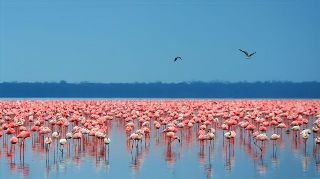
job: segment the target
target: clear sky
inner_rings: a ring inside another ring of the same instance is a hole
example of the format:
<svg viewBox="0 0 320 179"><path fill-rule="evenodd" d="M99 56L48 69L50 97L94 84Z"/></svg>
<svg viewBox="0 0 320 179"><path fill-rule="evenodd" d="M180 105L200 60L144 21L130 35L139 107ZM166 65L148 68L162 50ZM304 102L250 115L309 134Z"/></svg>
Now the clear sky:
<svg viewBox="0 0 320 179"><path fill-rule="evenodd" d="M167 0L130 0L126 1L118 0L17 0L0 0L0 81L48 82L64 80L71 82L89 81L94 82L156 82L207 81L266 81L270 80L285 81L320 81L320 0L312 0L185 0L181 1ZM238 48L257 52L253 59L247 61ZM174 56L181 56L183 61L173 62Z"/></svg>

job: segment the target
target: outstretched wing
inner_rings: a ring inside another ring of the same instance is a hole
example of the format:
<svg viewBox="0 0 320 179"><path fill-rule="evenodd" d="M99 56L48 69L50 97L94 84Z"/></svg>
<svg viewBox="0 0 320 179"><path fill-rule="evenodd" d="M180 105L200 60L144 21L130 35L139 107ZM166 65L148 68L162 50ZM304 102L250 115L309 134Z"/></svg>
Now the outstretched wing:
<svg viewBox="0 0 320 179"><path fill-rule="evenodd" d="M248 52L245 51L241 49L238 49L245 54L247 56L249 56Z"/></svg>
<svg viewBox="0 0 320 179"><path fill-rule="evenodd" d="M174 61L175 63L178 59L182 60L182 58L178 56L179 57L175 57Z"/></svg>
<svg viewBox="0 0 320 179"><path fill-rule="evenodd" d="M255 52L253 53L252 53L249 55L250 57L255 54L257 53Z"/></svg>

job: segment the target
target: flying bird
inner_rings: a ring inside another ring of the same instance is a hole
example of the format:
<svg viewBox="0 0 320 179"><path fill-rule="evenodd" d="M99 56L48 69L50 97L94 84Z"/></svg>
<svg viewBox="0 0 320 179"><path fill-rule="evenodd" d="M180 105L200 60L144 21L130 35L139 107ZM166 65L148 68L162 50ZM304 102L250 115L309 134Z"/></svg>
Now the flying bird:
<svg viewBox="0 0 320 179"><path fill-rule="evenodd" d="M178 56L179 57L175 57L174 60L175 63L178 59L182 60L182 58Z"/></svg>
<svg viewBox="0 0 320 179"><path fill-rule="evenodd" d="M249 59L253 56L251 55L254 55L256 52L249 54L248 52L241 49L238 49L245 54L247 59Z"/></svg>

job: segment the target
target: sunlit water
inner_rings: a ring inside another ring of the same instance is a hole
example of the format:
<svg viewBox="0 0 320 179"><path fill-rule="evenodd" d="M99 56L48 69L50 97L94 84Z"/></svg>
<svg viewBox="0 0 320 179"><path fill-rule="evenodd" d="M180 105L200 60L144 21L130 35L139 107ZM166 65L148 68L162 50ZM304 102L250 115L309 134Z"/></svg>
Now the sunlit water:
<svg viewBox="0 0 320 179"><path fill-rule="evenodd" d="M223 131L217 130L216 137L212 144L208 142L202 145L196 138L197 131L196 127L190 130L186 129L181 133L177 133L183 137L181 143L176 141L169 146L166 143L164 135L153 129L149 140L144 141L137 146L127 142L127 137L124 132L123 121L117 120L113 120L110 124L111 127L109 135L112 140L108 150L101 142L92 142L92 138L88 136L83 142L82 147L79 146L77 141L71 141L64 149L63 153L57 149L55 143L51 144L47 157L45 147L40 143L41 139L39 136L34 136L26 141L24 149L24 159L20 153L20 149L18 145L15 146L15 152L10 153L13 149L6 138L0 138L0 178L6 179L17 178L76 178L80 179L95 178L292 178L320 178L320 150L315 147L312 133L305 144L301 138L295 138L295 134L291 131L288 135L282 130L281 135L282 139L275 144L271 141L266 142L262 154L259 148L254 145L253 141L249 141L248 133L242 132L238 129L236 130L237 134L235 141L229 141L223 137Z"/></svg>

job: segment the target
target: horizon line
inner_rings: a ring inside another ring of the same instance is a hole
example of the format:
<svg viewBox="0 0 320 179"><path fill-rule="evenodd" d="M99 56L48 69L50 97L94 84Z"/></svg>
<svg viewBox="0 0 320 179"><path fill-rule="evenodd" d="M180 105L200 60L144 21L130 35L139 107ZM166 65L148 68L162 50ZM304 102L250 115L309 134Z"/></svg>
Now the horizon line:
<svg viewBox="0 0 320 179"><path fill-rule="evenodd" d="M165 84L178 84L185 83L189 84L196 83L203 83L207 84L218 83L230 84L239 83L320 83L320 81L312 80L314 81L296 81L282 80L284 81L279 80L275 80L257 81L218 81L220 80L212 81L189 81L169 82L158 81L150 82L143 82L139 81L133 82L100 82L88 81L74 82L70 82L63 80L59 80L61 81L28 81L4 81L0 82L0 84L13 83L19 84L20 83L31 83L29 84L36 83L41 83L46 84L50 83L55 84L160 84L158 83Z"/></svg>

